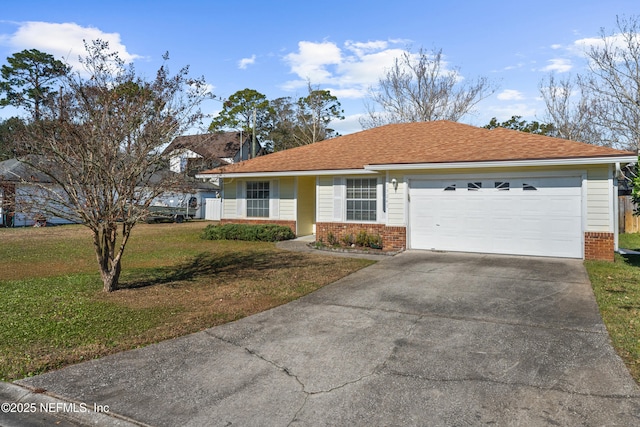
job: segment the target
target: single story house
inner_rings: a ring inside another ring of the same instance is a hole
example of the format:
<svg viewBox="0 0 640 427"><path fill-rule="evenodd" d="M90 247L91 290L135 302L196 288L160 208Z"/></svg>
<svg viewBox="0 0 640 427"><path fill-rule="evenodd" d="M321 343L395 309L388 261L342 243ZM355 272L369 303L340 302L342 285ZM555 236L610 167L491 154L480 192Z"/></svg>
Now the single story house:
<svg viewBox="0 0 640 427"><path fill-rule="evenodd" d="M19 159L14 158L0 162L0 227L9 227L30 226L47 222L52 225L71 224L69 220L59 217L45 216L38 208L40 204L37 196L32 196L39 193L41 186L53 186L48 176L30 166Z"/></svg>
<svg viewBox="0 0 640 427"><path fill-rule="evenodd" d="M326 241L330 232L337 238L362 231L381 235L384 248L389 250L418 249L612 260L617 246L617 179L623 166L637 161L636 153L500 128L491 130L449 121L434 121L383 126L272 154L201 173L197 177L223 180L222 223L275 223L290 226L298 236L315 234L317 240Z"/></svg>

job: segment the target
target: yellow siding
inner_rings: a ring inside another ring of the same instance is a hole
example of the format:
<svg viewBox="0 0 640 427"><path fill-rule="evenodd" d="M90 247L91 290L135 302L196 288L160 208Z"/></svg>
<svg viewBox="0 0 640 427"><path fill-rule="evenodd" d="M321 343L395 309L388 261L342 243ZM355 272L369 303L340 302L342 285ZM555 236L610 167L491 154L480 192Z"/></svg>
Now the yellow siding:
<svg viewBox="0 0 640 427"><path fill-rule="evenodd" d="M317 190L317 222L333 222L333 177L323 177L318 177Z"/></svg>
<svg viewBox="0 0 640 427"><path fill-rule="evenodd" d="M612 196L609 178L611 173L608 164L603 166L539 167L442 170L394 171L390 172L386 188L386 224L390 226L405 226L407 221L405 212L408 189L406 182L411 179L458 175L471 176L498 176L503 174L512 176L545 175L553 176L553 172L568 173L580 176L586 172L587 179L584 191L586 198L583 202L583 211L585 215L585 231L612 231ZM287 177L278 179L279 203L279 215L277 219L288 220L295 220L302 211L305 218L311 219L311 215L306 211L316 205L314 222L335 222L333 176L320 176L315 179L315 204L306 199L302 206L296 195L296 177ZM237 210L238 197L236 190L238 180L225 180L223 207L223 218L234 218L238 216ZM301 187L310 187L312 178L298 177L298 187L301 179L306 183ZM391 182L394 178L397 182L397 190Z"/></svg>
<svg viewBox="0 0 640 427"><path fill-rule="evenodd" d="M387 225L392 226L405 226L406 224L405 216L406 186L404 180L404 175L392 173L389 176L389 182L387 188L387 207L388 211L387 218ZM397 189L395 189L391 182L394 178L397 180Z"/></svg>
<svg viewBox="0 0 640 427"><path fill-rule="evenodd" d="M289 220L296 220L296 210L295 187L295 177L278 178L279 195L280 199L279 212L279 217L272 219Z"/></svg>
<svg viewBox="0 0 640 427"><path fill-rule="evenodd" d="M587 196L586 207L586 231L592 231L611 232L611 208L610 206L612 198L610 188L608 167L603 167L599 168L593 168L588 170L586 192Z"/></svg>
<svg viewBox="0 0 640 427"><path fill-rule="evenodd" d="M313 233L313 226L315 222L315 208L316 204L315 191L316 180L315 177L299 177L297 181L297 234L300 236L309 235Z"/></svg>
<svg viewBox="0 0 640 427"><path fill-rule="evenodd" d="M237 209L236 180L224 179L224 195L222 203L222 219L231 218L237 218Z"/></svg>

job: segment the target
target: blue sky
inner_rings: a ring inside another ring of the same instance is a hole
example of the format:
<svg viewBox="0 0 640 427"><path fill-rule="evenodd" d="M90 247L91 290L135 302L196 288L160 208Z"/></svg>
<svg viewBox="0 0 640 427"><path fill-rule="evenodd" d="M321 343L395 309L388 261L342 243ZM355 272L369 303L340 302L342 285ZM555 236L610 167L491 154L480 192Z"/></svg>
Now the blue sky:
<svg viewBox="0 0 640 427"><path fill-rule="evenodd" d="M104 39L127 60L132 61L139 72L151 76L161 63L163 53L169 51L171 70L189 64L192 75L205 77L217 97L225 98L244 88L256 89L272 99L282 96L303 96L308 81L337 95L345 111L346 120L333 124L343 134L361 130L357 117L365 112L364 99L367 88L374 84L403 49L442 49L447 66L459 68L463 78L471 80L480 76L488 77L500 87L495 94L478 105L475 114L465 117L464 122L480 126L487 124L493 116L502 121L519 114L528 120L542 120L544 112L538 89L541 80L553 71L558 77L581 72L586 64L582 50L598 37L602 27L608 33L615 31L616 16L640 15L640 2L636 0L475 1L449 0L322 1L316 2L282 0L208 1L185 0L177 1L154 0L66 1L25 0L4 2L0 11L0 60L3 65L12 53L33 48L67 59L72 64L83 51L82 39ZM221 104L211 101L204 105L205 113L216 114ZM0 110L0 117L8 117L16 111Z"/></svg>

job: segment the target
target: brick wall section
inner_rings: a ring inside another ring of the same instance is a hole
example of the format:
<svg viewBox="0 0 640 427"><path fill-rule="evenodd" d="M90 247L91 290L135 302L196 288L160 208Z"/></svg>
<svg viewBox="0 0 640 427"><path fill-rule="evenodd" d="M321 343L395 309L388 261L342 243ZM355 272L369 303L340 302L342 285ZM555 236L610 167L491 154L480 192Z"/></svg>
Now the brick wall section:
<svg viewBox="0 0 640 427"><path fill-rule="evenodd" d="M291 229L294 234L296 233L296 221L290 220L275 220L263 219L265 220L257 219L221 219L220 222L221 225L226 224L274 224L282 226L287 226Z"/></svg>
<svg viewBox="0 0 640 427"><path fill-rule="evenodd" d="M344 236L351 234L355 237L360 231L364 231L368 234L377 234L381 236L383 241L383 250L390 251L400 251L406 249L406 227L388 227L383 224L351 223L316 223L316 240L319 241L327 242L329 233L332 233L339 241Z"/></svg>
<svg viewBox="0 0 640 427"><path fill-rule="evenodd" d="M585 237L584 241L585 249L585 260L597 260L614 261L614 234L606 232L585 232Z"/></svg>

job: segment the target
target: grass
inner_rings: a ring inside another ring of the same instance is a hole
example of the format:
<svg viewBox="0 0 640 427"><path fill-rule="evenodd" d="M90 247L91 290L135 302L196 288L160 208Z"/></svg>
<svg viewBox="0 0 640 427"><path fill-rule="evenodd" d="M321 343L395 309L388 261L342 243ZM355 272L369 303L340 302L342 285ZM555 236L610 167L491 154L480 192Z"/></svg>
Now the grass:
<svg viewBox="0 0 640 427"><path fill-rule="evenodd" d="M626 233L619 235L619 246L622 248L628 249L636 251L640 251L640 233Z"/></svg>
<svg viewBox="0 0 640 427"><path fill-rule="evenodd" d="M286 256L271 243L201 240L199 236L207 223L191 222L178 225L170 224L140 225L135 228L123 260L122 290L109 294L103 293L89 232L82 226L35 228L0 229L0 381L10 381L74 363L141 346L222 324L296 299L371 263L364 260L287 252ZM614 346L636 380L640 383L640 255L616 255L616 263L593 261L585 262L600 310ZM620 247L640 250L640 234L624 234L620 236Z"/></svg>
<svg viewBox="0 0 640 427"><path fill-rule="evenodd" d="M627 366L633 377L640 383L640 255L622 255L616 254L614 263L599 261L586 261L585 265L587 269L601 314L614 346L616 350ZM640 250L640 234L620 234L619 245L624 248Z"/></svg>
<svg viewBox="0 0 640 427"><path fill-rule="evenodd" d="M69 226L38 228L0 229L0 380L9 381L41 373L70 364L145 345L228 322L296 299L371 263L365 260L286 252L286 256L271 243L201 240L199 236L207 223L191 222L179 225L169 224L139 225L134 230L123 259L122 290L109 294L103 293L89 232L82 226Z"/></svg>

